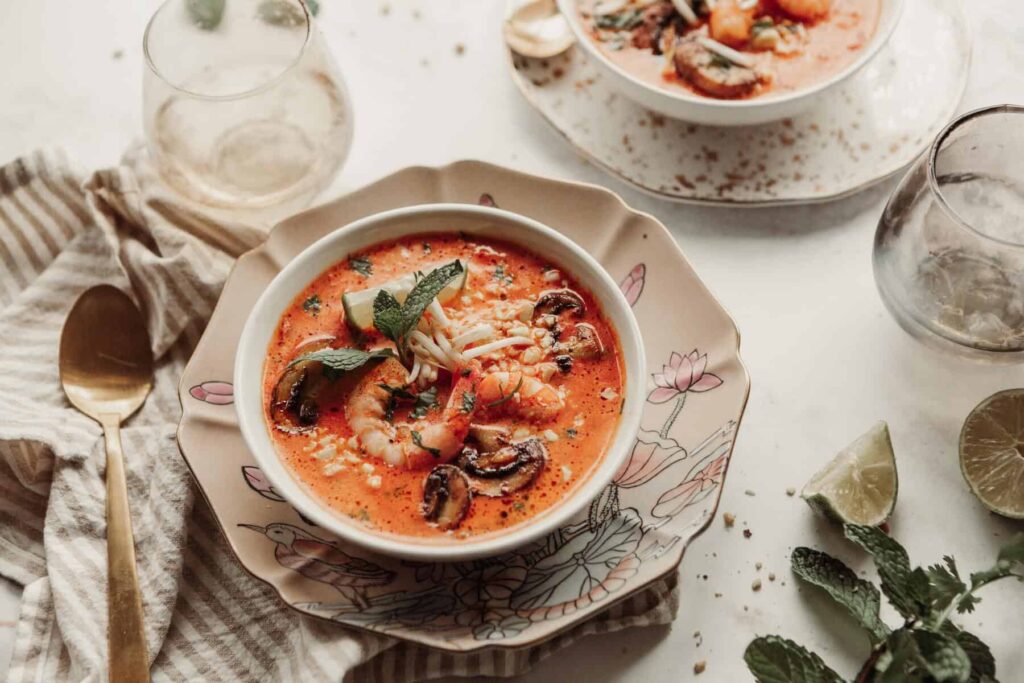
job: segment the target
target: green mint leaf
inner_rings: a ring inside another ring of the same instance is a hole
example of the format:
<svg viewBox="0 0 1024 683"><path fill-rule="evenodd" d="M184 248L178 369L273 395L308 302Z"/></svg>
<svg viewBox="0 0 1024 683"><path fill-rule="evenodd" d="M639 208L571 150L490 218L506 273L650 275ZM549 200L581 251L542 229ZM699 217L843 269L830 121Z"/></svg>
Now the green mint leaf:
<svg viewBox="0 0 1024 683"><path fill-rule="evenodd" d="M970 683L995 682L996 666L994 658L988 646L971 633L959 629L950 622L945 622L942 627L941 632L955 640L964 651L970 661L971 667Z"/></svg>
<svg viewBox="0 0 1024 683"><path fill-rule="evenodd" d="M598 15L595 19L595 26L600 29L619 30L626 30L634 28L642 22L642 13L638 10L629 10L619 13Z"/></svg>
<svg viewBox="0 0 1024 683"><path fill-rule="evenodd" d="M446 286L462 273L464 269L460 261L456 260L432 271L418 280L408 295L402 307L402 335L406 334L415 328L427 307Z"/></svg>
<svg viewBox="0 0 1024 683"><path fill-rule="evenodd" d="M399 345L404 334L402 319L402 307L391 292L381 289L375 297L373 307L373 320L375 328L386 337Z"/></svg>
<svg viewBox="0 0 1024 683"><path fill-rule="evenodd" d="M257 8L257 15L263 21L272 25L288 28L300 26L306 23L305 15L301 9L294 4L285 0L264 0Z"/></svg>
<svg viewBox="0 0 1024 683"><path fill-rule="evenodd" d="M476 394L472 391L463 391L461 398L462 405L460 410L464 413L473 413L476 405Z"/></svg>
<svg viewBox="0 0 1024 683"><path fill-rule="evenodd" d="M932 679L938 682L967 683L971 676L971 663L967 654L955 639L943 634L921 629L916 629L911 632L917 647L919 661L918 666L928 672Z"/></svg>
<svg viewBox="0 0 1024 683"><path fill-rule="evenodd" d="M221 23L225 8L226 0L186 0L186 10L191 20L200 28L206 30L213 30Z"/></svg>
<svg viewBox="0 0 1024 683"><path fill-rule="evenodd" d="M841 561L825 553L804 547L797 547L791 555L791 565L794 572L805 581L823 589L839 604L845 608L869 633L873 643L884 641L891 631L879 617L880 595L877 588L869 582L860 578Z"/></svg>
<svg viewBox="0 0 1024 683"><path fill-rule="evenodd" d="M502 284L508 285L513 282L513 277L506 272L506 267L504 263L496 265L492 278Z"/></svg>
<svg viewBox="0 0 1024 683"><path fill-rule="evenodd" d="M310 361L316 361L322 363L325 370L334 372L324 373L330 379L334 379L340 374L354 370L372 361L395 356L390 349L377 349L370 352L352 348L340 348L338 349L324 349L312 352L301 356L292 361L288 366L293 366L301 362Z"/></svg>
<svg viewBox="0 0 1024 683"><path fill-rule="evenodd" d="M881 590L900 614L905 618L920 617L928 611L930 606L930 586L927 575L920 569L911 571L908 554L899 543L875 527L847 524L843 526L845 536L871 555L875 563L881 582Z"/></svg>
<svg viewBox="0 0 1024 683"><path fill-rule="evenodd" d="M411 430L411 436L415 445L432 455L435 458L440 458L441 454L440 449L425 446L422 441L422 436L417 430Z"/></svg>
<svg viewBox="0 0 1024 683"><path fill-rule="evenodd" d="M411 418L416 420L424 418L430 410L438 408L439 404L437 397L438 391L436 385L421 392L415 397L416 403L410 414Z"/></svg>
<svg viewBox="0 0 1024 683"><path fill-rule="evenodd" d="M314 316L318 314L321 309L321 300L317 294L313 294L304 301L302 306L304 310Z"/></svg>
<svg viewBox="0 0 1024 683"><path fill-rule="evenodd" d="M776 636L758 637L750 643L744 653L744 661L758 683L842 683L842 678L825 664L820 657L792 641Z"/></svg>
<svg viewBox="0 0 1024 683"><path fill-rule="evenodd" d="M373 264L369 259L362 257L354 257L349 259L348 264L349 268L354 271L365 277L372 275L373 269Z"/></svg>

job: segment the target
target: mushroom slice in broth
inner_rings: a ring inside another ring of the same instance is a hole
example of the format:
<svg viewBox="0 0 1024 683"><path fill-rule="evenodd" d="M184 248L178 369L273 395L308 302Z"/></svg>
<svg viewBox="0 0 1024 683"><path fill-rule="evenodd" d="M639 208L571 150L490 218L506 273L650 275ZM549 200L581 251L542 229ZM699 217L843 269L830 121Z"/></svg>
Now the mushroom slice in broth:
<svg viewBox="0 0 1024 683"><path fill-rule="evenodd" d="M570 289L547 290L540 294L534 307L533 316L534 320L543 315L558 315L567 310L571 310L576 318L585 316L586 306L582 297L576 292Z"/></svg>
<svg viewBox="0 0 1024 683"><path fill-rule="evenodd" d="M561 346L574 359L593 360L601 357L605 353L604 345L596 328L588 323L580 323L575 326L572 337Z"/></svg>
<svg viewBox="0 0 1024 683"><path fill-rule="evenodd" d="M472 424L469 429L469 439L479 446L479 452L486 453L496 451L511 444L511 436L509 430L503 426L493 425Z"/></svg>
<svg viewBox="0 0 1024 683"><path fill-rule="evenodd" d="M466 475L457 467L445 464L434 467L424 480L424 490L421 511L426 520L435 524L443 531L457 528L468 512L472 498L470 483Z"/></svg>
<svg viewBox="0 0 1024 683"><path fill-rule="evenodd" d="M322 363L315 361L303 361L287 366L275 386L270 407L270 414L276 428L288 432L299 432L308 430L314 427L319 417L319 394L328 383ZM300 345L296 351L296 357L330 347L335 337L323 337Z"/></svg>
<svg viewBox="0 0 1024 683"><path fill-rule="evenodd" d="M480 453L472 449L465 449L458 463L465 469L465 475L473 492L488 497L500 497L528 487L536 480L545 466L548 458L548 451L539 438L530 438L512 444L491 453Z"/></svg>

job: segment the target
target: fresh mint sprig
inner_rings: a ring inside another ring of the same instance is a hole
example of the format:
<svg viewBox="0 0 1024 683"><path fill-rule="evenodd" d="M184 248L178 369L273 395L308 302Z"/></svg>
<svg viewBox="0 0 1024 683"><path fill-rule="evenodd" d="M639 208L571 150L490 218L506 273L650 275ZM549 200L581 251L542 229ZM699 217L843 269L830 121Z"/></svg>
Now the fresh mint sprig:
<svg viewBox="0 0 1024 683"><path fill-rule="evenodd" d="M430 272L418 280L402 304L387 290L381 289L375 298L373 307L374 325L379 332L396 344L400 354L404 354L406 338L416 327L425 310L443 289L464 271L461 261L455 260Z"/></svg>
<svg viewBox="0 0 1024 683"><path fill-rule="evenodd" d="M801 579L822 589L853 616L867 631L874 646L856 679L856 683L922 682L989 683L995 682L995 663L989 648L979 639L948 621L953 612L971 612L979 601L975 591L994 581L1011 577L1024 578L1024 534L1019 535L999 551L994 567L971 574L968 581L963 580L952 556L943 557L943 563L924 568L911 566L908 554L898 542L877 528L847 524L843 527L845 536L872 556L881 581L881 591L905 620L899 628L892 629L879 618L880 594L876 586L860 578L841 561L825 553L807 548L797 548L790 557L793 570ZM832 683L843 680L816 655L793 642L777 636L759 637L749 644L743 658L756 680L766 683Z"/></svg>
<svg viewBox="0 0 1024 683"><path fill-rule="evenodd" d="M394 353L389 348L376 349L372 351L367 351L351 348L327 348L305 354L290 362L289 367L308 361L313 361L323 363L325 374L329 379L333 379L342 374L359 368L371 361L394 357Z"/></svg>

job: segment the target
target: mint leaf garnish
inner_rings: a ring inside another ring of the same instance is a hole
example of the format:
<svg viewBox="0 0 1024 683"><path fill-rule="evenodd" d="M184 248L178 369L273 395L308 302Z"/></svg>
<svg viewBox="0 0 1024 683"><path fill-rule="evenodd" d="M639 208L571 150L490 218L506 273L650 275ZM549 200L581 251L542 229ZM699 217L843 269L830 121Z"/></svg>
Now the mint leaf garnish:
<svg viewBox="0 0 1024 683"><path fill-rule="evenodd" d="M401 306L392 293L382 288L374 298L373 311L374 325L378 331L401 348L401 344L404 333Z"/></svg>
<svg viewBox="0 0 1024 683"><path fill-rule="evenodd" d="M415 328L424 312L429 305L446 286L465 270L460 261L456 260L432 271L418 280L407 297L402 308L403 336Z"/></svg>
<svg viewBox="0 0 1024 683"><path fill-rule="evenodd" d="M971 675L971 661L956 640L943 634L921 629L915 629L910 632L917 647L918 661L918 668L925 669L935 681L967 682Z"/></svg>
<svg viewBox="0 0 1024 683"><path fill-rule="evenodd" d="M776 636L764 636L756 639L749 644L744 654L744 659L749 669L759 683L843 683L843 679L823 662L820 657L792 641Z"/></svg>
<svg viewBox="0 0 1024 683"><path fill-rule="evenodd" d="M942 629L943 633L955 639L966 654L971 663L971 674L968 683L981 683L986 680L990 683L995 681L996 668L994 658L988 646L971 633L959 629L948 621Z"/></svg>
<svg viewBox="0 0 1024 683"><path fill-rule="evenodd" d="M881 581L881 590L901 615L906 618L923 616L928 610L930 602L929 584L927 575L920 569L912 571L907 553L899 543L877 528L848 524L843 526L845 536L871 555L876 565Z"/></svg>
<svg viewBox="0 0 1024 683"><path fill-rule="evenodd" d="M355 370L369 362L395 356L390 349L377 349L370 352L352 348L340 348L338 349L324 349L312 352L301 356L292 361L288 366L293 366L301 362L314 361L322 363L325 370L325 375L330 379L335 379L339 374Z"/></svg>
<svg viewBox="0 0 1024 683"><path fill-rule="evenodd" d="M825 553L804 547L797 547L791 555L791 564L793 571L804 580L823 589L838 603L849 611L871 635L873 642L881 642L889 635L890 630L881 620L879 615L880 603L880 594L873 584L860 578L841 561Z"/></svg>

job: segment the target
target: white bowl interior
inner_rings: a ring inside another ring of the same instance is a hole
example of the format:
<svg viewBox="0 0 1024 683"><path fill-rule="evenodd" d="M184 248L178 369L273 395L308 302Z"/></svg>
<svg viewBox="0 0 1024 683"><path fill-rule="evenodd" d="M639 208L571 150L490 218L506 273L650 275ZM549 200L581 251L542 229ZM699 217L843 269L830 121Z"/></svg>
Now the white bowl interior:
<svg viewBox="0 0 1024 683"><path fill-rule="evenodd" d="M628 95L644 91L642 104L658 108L658 100L668 104L668 109L679 110L679 105L684 104L692 111L718 112L722 126L738 122L730 118L728 112L738 113L742 110L777 109L787 115L790 109L783 106L813 96L850 77L875 56L891 36L898 22L904 6L904 0L880 0L881 6L878 25L868 44L862 49L856 60L829 78L809 85L805 88L781 95L771 95L745 100L718 99L693 95L681 90L669 90L656 87L634 76L607 58L588 35L581 22L578 10L578 0L557 0L558 5L573 31L579 44L607 70L626 82L629 87L624 91Z"/></svg>
<svg viewBox="0 0 1024 683"><path fill-rule="evenodd" d="M425 561L452 561L502 553L555 530L584 507L607 485L628 454L639 427L644 398L646 372L644 352L639 328L627 301L606 271L589 255L569 239L536 221L499 209L457 204L439 204L409 207L370 216L335 231L311 245L281 270L257 301L245 325L237 352L234 372L235 402L241 431L259 466L278 492L313 522L352 542L384 554ZM566 269L595 296L618 335L626 372L624 406L616 434L602 461L570 497L511 532L474 539L420 539L376 533L347 520L311 496L280 460L269 436L262 405L262 378L266 353L282 313L304 287L324 271L353 253L375 244L415 233L456 231L513 242L541 255Z"/></svg>

